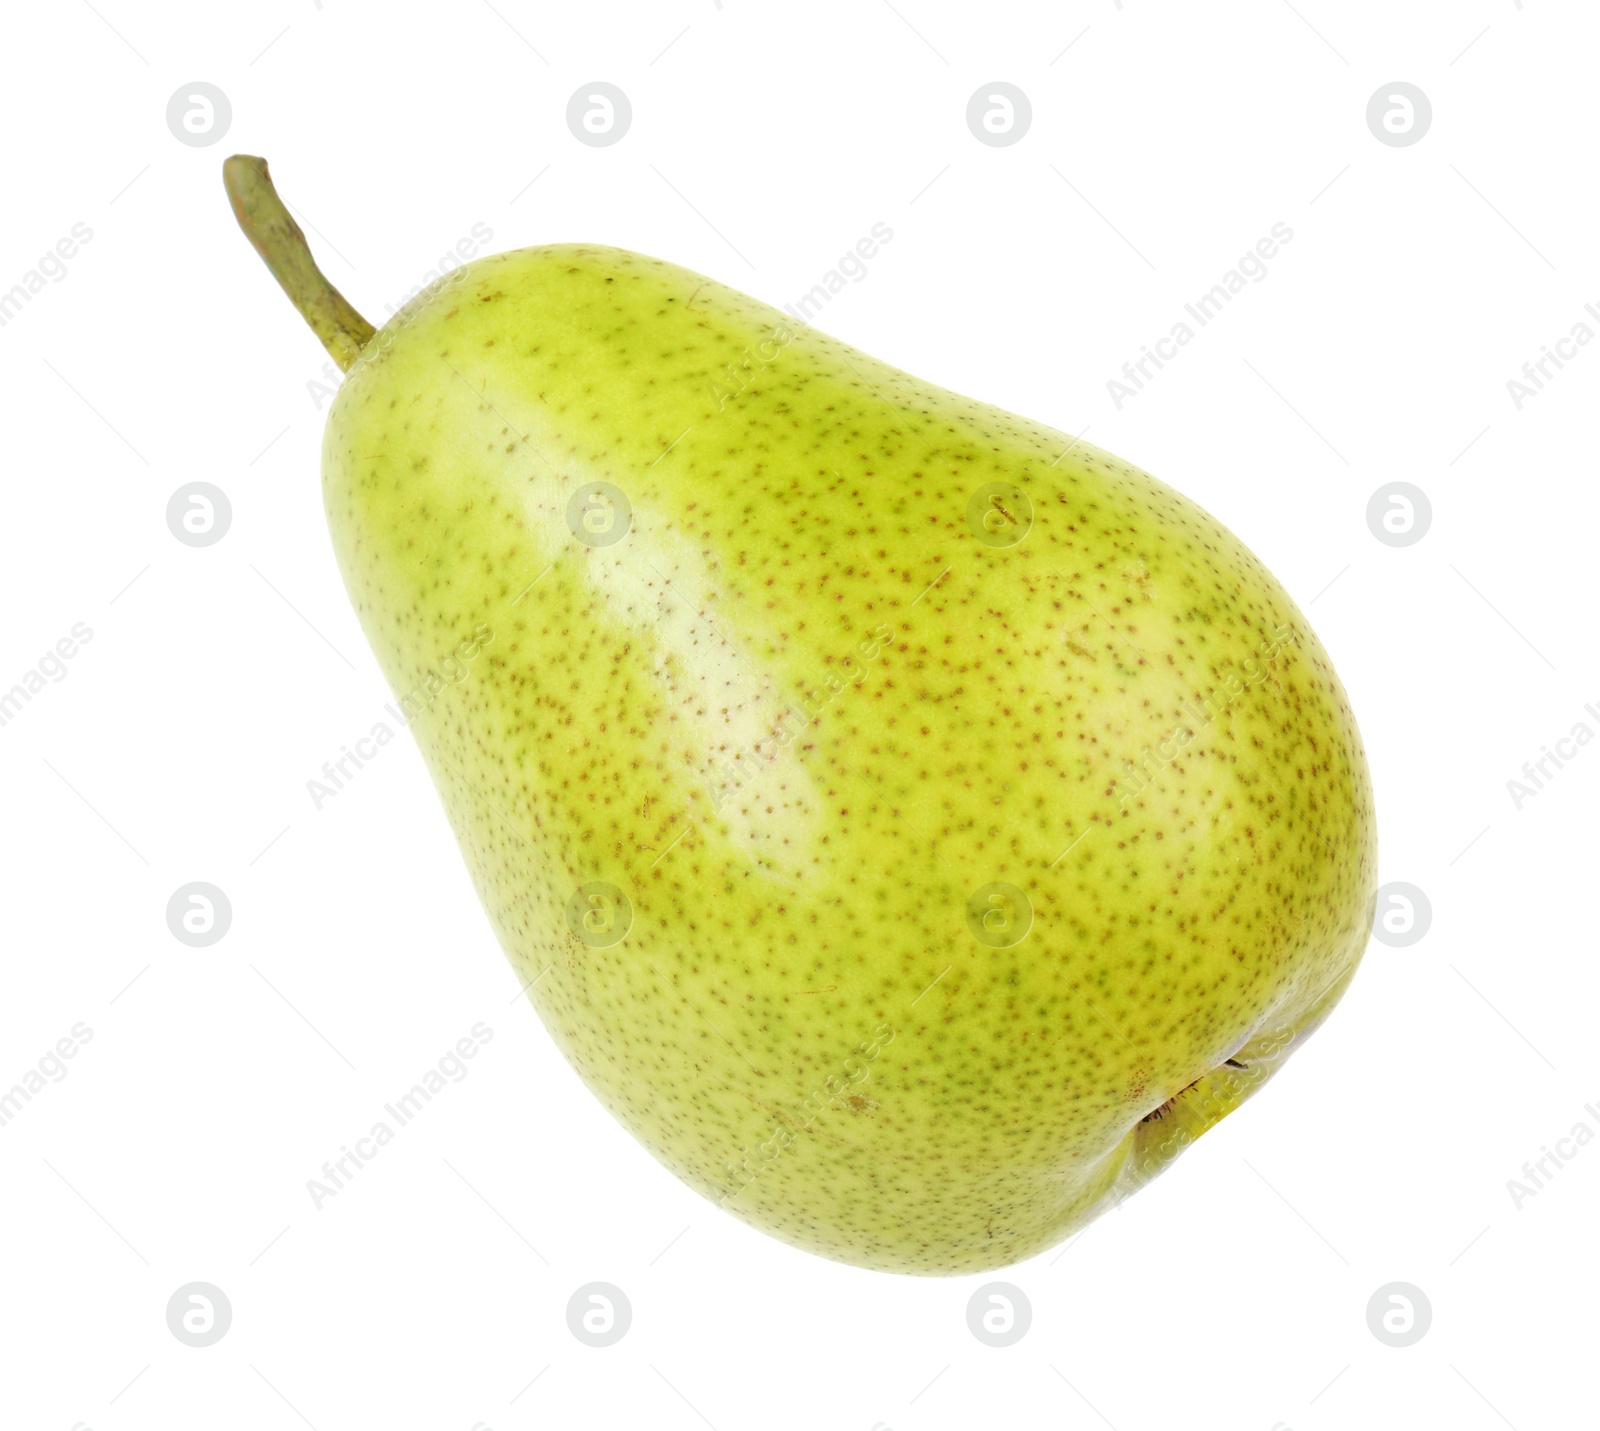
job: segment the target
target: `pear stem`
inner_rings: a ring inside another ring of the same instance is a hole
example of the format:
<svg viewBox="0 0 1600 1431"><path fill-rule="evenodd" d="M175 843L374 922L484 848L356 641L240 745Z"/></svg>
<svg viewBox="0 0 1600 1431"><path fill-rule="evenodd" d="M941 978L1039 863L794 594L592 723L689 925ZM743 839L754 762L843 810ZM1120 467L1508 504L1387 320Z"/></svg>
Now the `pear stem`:
<svg viewBox="0 0 1600 1431"><path fill-rule="evenodd" d="M374 326L362 317L316 266L305 236L275 189L265 159L241 154L226 159L223 168L224 182L237 222L287 295L343 372L349 370L375 332Z"/></svg>

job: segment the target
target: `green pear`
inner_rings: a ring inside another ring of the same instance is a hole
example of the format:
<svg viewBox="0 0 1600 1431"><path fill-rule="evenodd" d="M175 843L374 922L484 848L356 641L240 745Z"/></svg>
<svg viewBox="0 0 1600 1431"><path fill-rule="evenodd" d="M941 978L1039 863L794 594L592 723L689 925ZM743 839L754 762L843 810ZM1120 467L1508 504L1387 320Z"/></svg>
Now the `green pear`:
<svg viewBox="0 0 1600 1431"><path fill-rule="evenodd" d="M1353 977L1373 919L1376 837L1368 768L1348 699L1307 620L1259 560L1212 516L1142 471L1053 429L922 382L717 281L633 252L582 243L529 248L475 260L423 291L376 333L318 272L259 159L236 156L225 171L240 222L346 374L328 418L322 455L325 510L349 595L428 766L493 927L546 1027L596 1097L671 1171L726 1211L795 1246L863 1267L917 1274L967 1274L1037 1255L1133 1191L1264 1083L1327 1015Z"/></svg>

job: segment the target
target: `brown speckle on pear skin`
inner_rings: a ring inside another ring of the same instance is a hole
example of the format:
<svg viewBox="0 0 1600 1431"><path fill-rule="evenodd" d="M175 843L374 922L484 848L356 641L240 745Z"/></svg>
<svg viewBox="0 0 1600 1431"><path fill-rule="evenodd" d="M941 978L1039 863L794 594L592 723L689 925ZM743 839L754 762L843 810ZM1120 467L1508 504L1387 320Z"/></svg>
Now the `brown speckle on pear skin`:
<svg viewBox="0 0 1600 1431"><path fill-rule="evenodd" d="M1375 877L1375 824L1365 758L1346 696L1308 623L1263 565L1208 513L1134 467L1040 425L921 382L716 282L636 253L572 244L475 260L445 292L397 316L346 378L323 447L325 506L347 586L396 696L431 687L410 721L494 927L543 1022L596 1096L670 1169L733 1214L800 1247L862 1266L930 1275L978 1272L1040 1253L1147 1179L1274 1072L1344 992L1366 943ZM1033 524L1016 546L985 546L968 520L972 494L1001 481L1028 494ZM999 948L974 936L968 900L991 884L1018 890L1032 912L1025 938ZM592 482L622 490L632 511L625 537L606 546L577 539L568 506ZM632 924L607 945L607 912L572 901L596 883L623 892Z"/></svg>

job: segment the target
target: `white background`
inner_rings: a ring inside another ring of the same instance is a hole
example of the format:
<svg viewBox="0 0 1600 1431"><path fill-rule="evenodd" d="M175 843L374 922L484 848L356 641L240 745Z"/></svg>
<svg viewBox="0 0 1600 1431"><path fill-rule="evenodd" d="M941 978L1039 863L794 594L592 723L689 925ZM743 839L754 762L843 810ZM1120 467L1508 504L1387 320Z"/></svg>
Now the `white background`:
<svg viewBox="0 0 1600 1431"><path fill-rule="evenodd" d="M1593 823L1600 745L1587 747L1518 810L1506 782L1597 705L1594 411L1600 344L1517 409L1505 384L1600 301L1594 77L1600 17L1574 0L1232 4L673 0L653 4L95 3L7 11L2 291L81 221L94 237L0 332L5 417L2 690L82 621L94 636L0 732L5 887L0 1089L81 1021L94 1036L0 1133L0 1423L17 1428L860 1428L1533 1428L1592 1424L1599 1146L1583 1146L1518 1207L1506 1184L1580 1122L1600 1132ZM590 239L664 256L780 304L795 300L880 220L895 236L819 325L924 377L1087 437L1172 482L1240 533L1307 611L1349 688L1374 768L1383 878L1426 891L1432 927L1407 948L1376 943L1340 1010L1276 1081L1163 1177L1067 1247L990 1277L932 1281L873 1274L803 1255L721 1214L677 1183L599 1108L551 1046L497 948L409 736L317 812L305 786L390 700L344 595L324 530L318 478L322 352L233 226L218 171L233 150L267 155L332 279L376 321L481 222L498 248ZM305 1183L479 1020L494 1038L450 1089L319 1212ZM1120 411L1106 383L1279 221L1294 233L1267 273ZM968 97L997 78L1026 91L1035 117L1021 143L986 148L965 127ZM567 98L594 79L621 86L635 114L622 143L586 148L566 128ZM167 899L193 879L225 889L234 921L220 944L190 949L168 933ZM234 518L221 543L193 550L167 531L168 497L196 479L226 491ZM968 1297L996 1277L1024 1291L1034 1319L1019 1344L995 1350L967 1330ZM1368 97L1395 79L1425 90L1434 120L1421 143L1389 148L1366 127ZM1434 513L1423 541L1392 549L1367 529L1368 497L1394 479L1422 487ZM580 1345L565 1322L571 1292L595 1280L624 1289L634 1321L614 1347ZM227 1336L198 1350L167 1330L167 1299L192 1280L221 1287L234 1310ZM166 126L168 98L197 79L230 97L231 130L210 148L181 145ZM1368 1299L1396 1280L1420 1288L1433 1309L1427 1336L1401 1350L1368 1330Z"/></svg>

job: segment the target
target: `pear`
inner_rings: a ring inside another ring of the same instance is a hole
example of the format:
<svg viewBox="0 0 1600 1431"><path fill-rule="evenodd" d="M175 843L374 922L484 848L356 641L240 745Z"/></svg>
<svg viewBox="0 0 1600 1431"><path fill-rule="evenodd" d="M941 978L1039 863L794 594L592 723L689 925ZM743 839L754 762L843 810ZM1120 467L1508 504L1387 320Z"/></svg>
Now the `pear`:
<svg viewBox="0 0 1600 1431"><path fill-rule="evenodd" d="M491 924L546 1027L595 1096L672 1172L731 1214L800 1248L871 1269L947 1276L1004 1266L1045 1250L1140 1186L1265 1082L1328 1014L1353 977L1373 920L1376 838L1368 768L1348 699L1307 620L1261 562L1207 512L1135 467L1050 428L919 381L718 282L649 256L585 243L529 248L472 261L419 294L376 333L320 275L260 160L238 155L224 167L239 221L346 374L322 446L325 511L350 599L430 769Z"/></svg>

